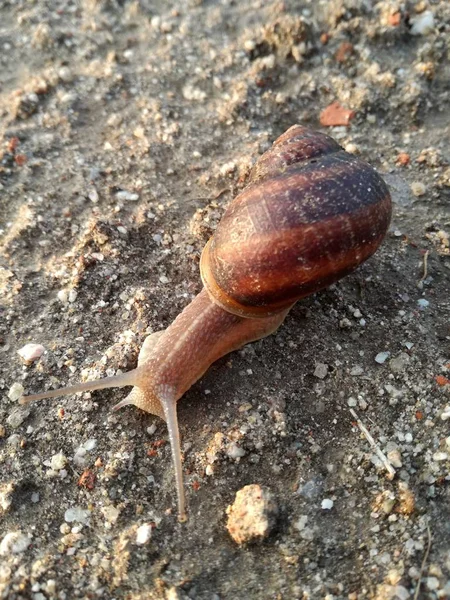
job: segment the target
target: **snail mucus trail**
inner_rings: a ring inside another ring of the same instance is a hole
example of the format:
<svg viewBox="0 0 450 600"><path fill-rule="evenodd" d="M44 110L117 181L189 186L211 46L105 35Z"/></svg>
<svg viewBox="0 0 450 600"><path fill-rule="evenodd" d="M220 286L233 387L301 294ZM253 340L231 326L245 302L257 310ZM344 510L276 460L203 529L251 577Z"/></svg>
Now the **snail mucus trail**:
<svg viewBox="0 0 450 600"><path fill-rule="evenodd" d="M370 165L345 151L329 136L295 124L276 140L271 148L260 157L253 167L247 187L230 203L213 236L202 251L200 269L204 288L166 330L155 333L146 338L139 354L137 367L130 372L21 398L21 403L68 394L114 387L132 386L132 390L113 410L132 404L165 420L168 428L176 480L179 521L186 520L186 513L176 403L216 360L228 353L276 331L295 302L331 284L352 271L375 252L385 235L390 221L391 201L386 184Z"/></svg>

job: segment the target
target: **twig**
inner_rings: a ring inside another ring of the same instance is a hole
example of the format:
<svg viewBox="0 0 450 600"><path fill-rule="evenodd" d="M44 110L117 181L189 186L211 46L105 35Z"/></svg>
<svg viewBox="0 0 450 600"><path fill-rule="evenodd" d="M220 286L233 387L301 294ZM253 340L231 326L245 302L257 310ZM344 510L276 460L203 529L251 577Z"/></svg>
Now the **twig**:
<svg viewBox="0 0 450 600"><path fill-rule="evenodd" d="M416 589L414 595L413 600L417 600L420 591L424 569L428 558L431 547L432 540L430 528L428 521L427 523L428 543L422 562L420 570L419 577Z"/></svg>
<svg viewBox="0 0 450 600"><path fill-rule="evenodd" d="M426 278L428 274L428 262L429 250L426 250L423 256L423 274L419 281L419 284L421 284Z"/></svg>
<svg viewBox="0 0 450 600"><path fill-rule="evenodd" d="M350 407L350 412L355 419L358 426L361 431L366 438L372 448L380 459L384 465L389 475L389 479L393 479L396 473L395 469L391 464L386 456L381 450L375 441L354 410Z"/></svg>

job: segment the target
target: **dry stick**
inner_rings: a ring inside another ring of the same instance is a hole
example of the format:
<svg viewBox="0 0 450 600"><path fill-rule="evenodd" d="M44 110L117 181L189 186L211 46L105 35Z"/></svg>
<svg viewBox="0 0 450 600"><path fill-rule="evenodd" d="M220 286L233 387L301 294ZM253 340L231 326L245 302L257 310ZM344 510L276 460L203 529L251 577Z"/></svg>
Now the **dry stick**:
<svg viewBox="0 0 450 600"><path fill-rule="evenodd" d="M426 250L426 251L423 257L423 274L420 280L419 279L419 284L423 282L426 278L428 274L428 262L429 250Z"/></svg>
<svg viewBox="0 0 450 600"><path fill-rule="evenodd" d="M358 426L361 431L366 438L372 448L383 463L385 467L388 472L390 479L393 479L396 473L395 469L391 464L388 459L385 455L381 450L367 429L361 421L355 411L350 407L350 411L352 415L356 420Z"/></svg>
<svg viewBox="0 0 450 600"><path fill-rule="evenodd" d="M420 591L424 569L428 558L431 547L432 540L430 528L428 521L427 523L428 543L422 562L420 570L418 582L414 595L413 600L417 600Z"/></svg>

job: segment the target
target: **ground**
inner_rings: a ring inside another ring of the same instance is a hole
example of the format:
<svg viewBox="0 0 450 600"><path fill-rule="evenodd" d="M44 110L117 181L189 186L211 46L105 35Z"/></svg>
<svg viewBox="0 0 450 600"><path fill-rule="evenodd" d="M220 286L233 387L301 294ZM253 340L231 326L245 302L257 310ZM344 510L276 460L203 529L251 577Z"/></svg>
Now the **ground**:
<svg viewBox="0 0 450 600"><path fill-rule="evenodd" d="M450 222L450 5L445 1L216 1L0 0L0 576L0 597L8 600L57 598L174 599L433 599L450 597L450 267L449 244ZM110 409L127 391L106 390L18 407L18 396L132 368L144 337L167 326L201 288L198 267L201 251L228 204L245 185L252 163L294 122L328 132L348 151L370 162L388 182L394 203L392 224L380 251L357 271L329 289L298 303L276 334L219 360L178 403L190 519L179 525L167 433L164 422L130 406L112 414ZM275 529L260 543L237 545L226 531L226 508L246 484L258 484L270 493L278 509ZM40 359L26 363L16 352L31 341L46 348ZM368 428L376 446L371 445L358 424ZM337 101L341 112L322 112ZM386 460L396 472L389 478Z"/></svg>

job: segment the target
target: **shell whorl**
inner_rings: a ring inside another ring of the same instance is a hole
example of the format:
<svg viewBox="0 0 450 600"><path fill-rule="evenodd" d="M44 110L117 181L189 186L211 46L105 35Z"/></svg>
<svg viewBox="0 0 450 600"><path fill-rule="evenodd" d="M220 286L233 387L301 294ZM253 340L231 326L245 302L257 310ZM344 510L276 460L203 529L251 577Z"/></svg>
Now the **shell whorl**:
<svg viewBox="0 0 450 600"><path fill-rule="evenodd" d="M229 205L214 235L205 247L201 260L201 275L205 287L215 302L230 312L249 317L264 317L284 310L296 301L329 285L352 271L376 251L388 228L391 212L391 199L386 185L378 173L367 163L346 152L330 136L295 125L278 138L270 149L260 157L253 167L248 185Z"/></svg>

